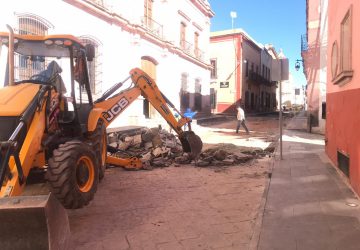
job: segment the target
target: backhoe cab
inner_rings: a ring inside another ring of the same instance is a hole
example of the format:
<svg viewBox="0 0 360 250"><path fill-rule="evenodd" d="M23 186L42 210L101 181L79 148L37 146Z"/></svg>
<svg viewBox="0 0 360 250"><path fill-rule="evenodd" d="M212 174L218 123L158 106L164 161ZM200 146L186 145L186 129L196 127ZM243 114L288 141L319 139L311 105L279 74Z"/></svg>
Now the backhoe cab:
<svg viewBox="0 0 360 250"><path fill-rule="evenodd" d="M191 119L182 116L179 120L175 119L169 107L176 110L175 106L161 93L156 84L145 72L137 68L130 71L130 76L124 81L114 85L97 100L92 99L88 68L88 63L93 60L95 52L94 47L90 45L85 46L76 37L69 35L55 35L39 36L14 34L13 30L8 25L9 33L0 33L0 71L0 79L4 79L4 87L0 88L0 249L25 249L29 245L34 249L40 249L45 245L60 249L65 248L66 242L62 236L69 233L61 223L67 223L66 211L62 213L58 201L66 208L74 209L84 207L93 199L99 181L104 177L105 167L107 163L123 166L129 168L141 168L142 160L135 157L124 159L108 156L106 127L117 117L135 100L141 95L153 105L178 135L184 150L195 160L202 150L202 140L192 131L190 125ZM26 183L30 173L34 169L41 170L46 173L45 177L51 192L50 196L40 197L20 197L26 189ZM43 237L38 236L33 221L38 221L43 227ZM22 241L13 240L16 235L9 228L24 233ZM131 78L131 86L120 92L121 86ZM24 219L30 223L21 223L14 227L14 222ZM183 131L182 126L189 124L190 131ZM25 219L30 216L32 220ZM14 200L13 196L19 197Z"/></svg>

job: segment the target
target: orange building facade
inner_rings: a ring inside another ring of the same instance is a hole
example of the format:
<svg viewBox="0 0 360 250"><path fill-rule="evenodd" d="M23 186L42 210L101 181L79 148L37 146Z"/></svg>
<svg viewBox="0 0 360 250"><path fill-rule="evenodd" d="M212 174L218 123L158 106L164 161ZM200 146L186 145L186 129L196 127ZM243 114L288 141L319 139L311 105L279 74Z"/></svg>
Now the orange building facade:
<svg viewBox="0 0 360 250"><path fill-rule="evenodd" d="M340 1L329 1L328 12L328 18L329 22L327 64L328 69L327 74L327 106L326 129L326 152L332 161L349 179L352 186L359 195L360 193L360 130L358 127L360 124L360 62L360 1L356 0L344 0Z"/></svg>

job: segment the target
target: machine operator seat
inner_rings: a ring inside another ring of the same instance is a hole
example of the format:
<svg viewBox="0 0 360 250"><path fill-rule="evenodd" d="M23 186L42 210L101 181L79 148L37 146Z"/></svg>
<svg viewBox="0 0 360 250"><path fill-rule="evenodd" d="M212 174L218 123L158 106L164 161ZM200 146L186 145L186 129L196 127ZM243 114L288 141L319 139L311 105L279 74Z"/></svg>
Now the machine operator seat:
<svg viewBox="0 0 360 250"><path fill-rule="evenodd" d="M32 80L36 80L49 83L50 84L54 86L58 92L63 93L61 94L66 93L66 90L65 85L62 79L60 74L62 71L61 67L60 67L56 61L51 61L48 65L46 69L42 71L38 74L34 75L29 79Z"/></svg>

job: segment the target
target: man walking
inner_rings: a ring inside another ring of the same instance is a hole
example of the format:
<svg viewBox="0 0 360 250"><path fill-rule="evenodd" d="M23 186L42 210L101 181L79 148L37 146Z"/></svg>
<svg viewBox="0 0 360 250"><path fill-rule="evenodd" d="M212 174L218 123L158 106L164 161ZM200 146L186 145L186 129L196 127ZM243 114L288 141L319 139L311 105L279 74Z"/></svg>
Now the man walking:
<svg viewBox="0 0 360 250"><path fill-rule="evenodd" d="M236 133L238 133L241 125L243 126L247 134L249 134L249 131L245 123L245 115L244 111L240 105L237 108L237 124Z"/></svg>

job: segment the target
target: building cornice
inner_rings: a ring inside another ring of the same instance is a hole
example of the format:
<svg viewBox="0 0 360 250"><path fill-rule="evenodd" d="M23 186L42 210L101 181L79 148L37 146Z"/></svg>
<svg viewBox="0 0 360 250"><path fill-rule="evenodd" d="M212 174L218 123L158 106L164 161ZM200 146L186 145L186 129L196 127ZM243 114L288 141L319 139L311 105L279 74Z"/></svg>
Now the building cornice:
<svg viewBox="0 0 360 250"><path fill-rule="evenodd" d="M168 51L178 55L178 56L195 64L205 69L210 70L212 65L197 59L194 57L189 55L182 50L178 47L172 44L171 42L162 40L149 32L143 27L141 25L135 24L130 23L129 21L118 14L112 12L107 9L100 6L94 4L89 1L83 0L62 0L76 7L111 24L119 26L121 29L133 34L139 34L140 38L148 41L164 49L168 49Z"/></svg>
<svg viewBox="0 0 360 250"><path fill-rule="evenodd" d="M212 18L215 14L211 9L209 4L203 0L191 0L192 3L206 16L210 18Z"/></svg>
<svg viewBox="0 0 360 250"><path fill-rule="evenodd" d="M180 10L178 10L178 14L182 16L184 18L189 22L191 21L191 18L182 11Z"/></svg>
<svg viewBox="0 0 360 250"><path fill-rule="evenodd" d="M246 42L254 48L260 50L262 50L262 47L258 45L256 41L255 41L244 33L242 32L227 33L219 32L220 33L214 32L210 37L210 42L219 42L223 41L232 40L233 38L237 38L242 37L243 39L241 40Z"/></svg>
<svg viewBox="0 0 360 250"><path fill-rule="evenodd" d="M200 31L203 31L203 28L198 24L196 22L192 22L192 23L194 26L195 27Z"/></svg>

